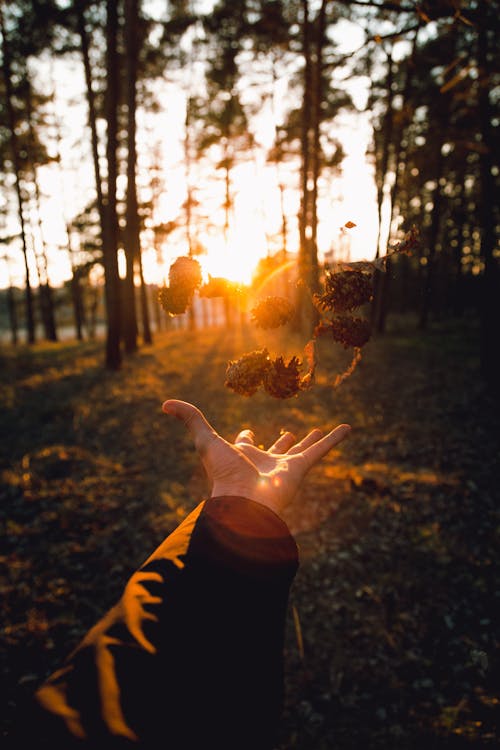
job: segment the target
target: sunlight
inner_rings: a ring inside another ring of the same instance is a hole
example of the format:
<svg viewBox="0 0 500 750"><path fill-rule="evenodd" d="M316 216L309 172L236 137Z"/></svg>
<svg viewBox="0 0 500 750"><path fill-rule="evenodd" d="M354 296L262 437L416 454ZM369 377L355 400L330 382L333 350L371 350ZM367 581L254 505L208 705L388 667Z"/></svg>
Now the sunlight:
<svg viewBox="0 0 500 750"><path fill-rule="evenodd" d="M204 274L216 277L223 277L231 281L249 284L258 262L267 253L262 235L259 239L259 232L248 224L245 232L245 227L241 226L237 229L230 231L227 246L222 236L211 238L206 241L207 255L198 257L201 264Z"/></svg>

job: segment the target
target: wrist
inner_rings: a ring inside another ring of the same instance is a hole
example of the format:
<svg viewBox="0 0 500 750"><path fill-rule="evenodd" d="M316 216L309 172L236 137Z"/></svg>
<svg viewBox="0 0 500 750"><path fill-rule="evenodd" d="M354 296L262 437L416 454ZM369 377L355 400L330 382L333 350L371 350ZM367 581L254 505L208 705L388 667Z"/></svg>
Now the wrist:
<svg viewBox="0 0 500 750"><path fill-rule="evenodd" d="M211 493L211 498L222 497L239 497L256 502L266 507L271 510L283 520L280 510L280 505L273 496L267 480L265 478L261 478L252 483L238 483L232 482L228 484L222 482L218 483L214 483Z"/></svg>

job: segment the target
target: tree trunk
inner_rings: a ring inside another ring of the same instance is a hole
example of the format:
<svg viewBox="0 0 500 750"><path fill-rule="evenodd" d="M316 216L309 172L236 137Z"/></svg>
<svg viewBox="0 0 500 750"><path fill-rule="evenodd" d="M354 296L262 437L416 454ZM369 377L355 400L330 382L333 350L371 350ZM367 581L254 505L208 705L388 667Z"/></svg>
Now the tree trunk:
<svg viewBox="0 0 500 750"><path fill-rule="evenodd" d="M500 272L498 258L494 255L496 237L495 216L495 208L498 204L497 196L498 192L496 179L493 173L495 149L494 137L492 125L492 108L490 100L491 75L489 59L489 39L486 19L480 19L477 37L477 51L479 72L478 85L478 103L480 132L483 146L480 157L481 198L480 202L481 234L481 253L484 264L481 301L481 372L487 382L498 395L500 380L500 349L498 345L498 326L500 322Z"/></svg>
<svg viewBox="0 0 500 750"><path fill-rule="evenodd" d="M430 310L433 298L435 269L436 261L436 248L441 224L441 220L443 199L442 187L440 184L444 169L444 157L442 151L442 139L438 139L436 150L434 157L436 186L433 192L432 202L433 204L430 231L429 232L429 252L423 274L423 292L419 320L419 329L423 330L427 329ZM442 134L446 134L445 124L446 120L443 118L440 130Z"/></svg>
<svg viewBox="0 0 500 750"><path fill-rule="evenodd" d="M107 324L106 339L106 366L110 369L118 369L121 365L121 352L120 348L121 324L120 280L118 266L118 226L116 192L117 174L118 86L118 68L117 49L118 15L117 0L107 0L106 47L106 61L107 83L105 102L107 129L106 157L108 170L107 179L107 193L105 206L105 225L103 251Z"/></svg>
<svg viewBox="0 0 500 750"><path fill-rule="evenodd" d="M325 30L327 0L322 0L315 26L316 33L315 44L315 57L312 77L313 81L312 93L313 101L311 172L310 208L311 236L309 245L310 265L310 288L313 293L318 292L319 278L317 238L318 218L317 213L318 191L318 185L320 170L320 141L321 107L323 99L323 49Z"/></svg>
<svg viewBox="0 0 500 750"><path fill-rule="evenodd" d="M405 126L404 107L410 99L412 89L413 75L415 71L415 56L417 49L417 43L420 26L415 32L412 44L412 50L406 64L405 79L401 95L403 108L400 121L393 138L394 146L394 180L390 193L390 209L389 232L391 231L398 194L401 170L404 165L404 157L402 144ZM389 301L391 261L389 258L386 265L385 273L376 275L376 292L373 308L373 326L376 332L381 334L385 332ZM377 251L380 243L381 210L379 216L379 234L377 244ZM394 127L393 118L391 114L391 131Z"/></svg>
<svg viewBox="0 0 500 750"><path fill-rule="evenodd" d="M147 292L147 287L144 279L141 254L139 252L138 257L138 263L140 279L140 298L141 308L142 324L143 340L144 344L148 345L152 344L153 340L150 321L150 317Z"/></svg>
<svg viewBox="0 0 500 750"><path fill-rule="evenodd" d="M56 325L53 292L49 279L47 245L45 238L41 214L41 196L38 182L37 167L35 153L35 133L33 128L32 107L32 91L30 83L27 79L27 114L29 134L28 162L31 166L35 203L36 223L41 247L39 258L42 268L41 276L39 278L40 285L39 290L42 318L46 339L50 341L58 341ZM35 244L33 248L35 253Z"/></svg>
<svg viewBox="0 0 500 750"><path fill-rule="evenodd" d="M104 200L102 190L102 182L100 170L98 147L97 120L95 101L95 95L93 89L91 66L90 62L88 38L85 26L84 6L81 0L75 0L75 9L77 13L77 25L83 62L86 86L86 96L88 108L88 121L91 134L91 145L98 211L100 219L102 233L104 234L106 221L104 213Z"/></svg>
<svg viewBox="0 0 500 750"><path fill-rule="evenodd" d="M311 160L312 95L313 72L311 34L311 23L309 15L309 0L302 0L302 51L304 62L302 115L301 132L301 162L299 228L299 245L298 268L300 282L297 291L297 316L295 328L306 335L310 335L313 327L313 308L311 302L311 283L313 279L312 275L310 245L312 228L311 223L311 193L310 188Z"/></svg>
<svg viewBox="0 0 500 750"><path fill-rule="evenodd" d="M394 121L393 102L394 94L393 89L394 67L391 49L387 56L387 73L386 84L387 102L383 122L382 132L381 155L378 157L376 144L375 149L377 192L378 225L375 252L375 258L379 258L382 235L382 222L384 198L384 190L387 180L389 165ZM371 309L371 322L374 329L382 332L382 319L383 299L387 291L387 273L376 269L373 278L374 297Z"/></svg>
<svg viewBox="0 0 500 750"><path fill-rule="evenodd" d="M7 304L9 317L9 321L11 334L11 342L14 346L18 344L18 325L17 308L14 289L11 284L10 284L7 290Z"/></svg>
<svg viewBox="0 0 500 750"><path fill-rule="evenodd" d="M28 343L32 344L35 340L35 327L33 303L33 296L31 286L27 244L26 237L21 184L21 168L16 130L15 114L13 104L13 93L11 75L10 52L5 30L2 5L0 2L0 29L2 37L2 65L5 87L5 102L6 106L15 182L15 190L17 199L21 241L25 271L25 300L27 333Z"/></svg>
<svg viewBox="0 0 500 750"><path fill-rule="evenodd" d="M134 353L137 349L137 323L134 276L135 262L140 253L138 208L136 182L136 99L138 46L137 39L138 7L137 0L125 0L126 97L127 105L127 133L128 137L126 214L126 227L124 235L124 246L126 261L126 273L123 289L123 338L126 353Z"/></svg>
<svg viewBox="0 0 500 750"><path fill-rule="evenodd" d="M83 333L84 315L82 294L79 277L73 268L70 284L71 296L73 311L73 317L75 328L75 334L78 341L83 341Z"/></svg>

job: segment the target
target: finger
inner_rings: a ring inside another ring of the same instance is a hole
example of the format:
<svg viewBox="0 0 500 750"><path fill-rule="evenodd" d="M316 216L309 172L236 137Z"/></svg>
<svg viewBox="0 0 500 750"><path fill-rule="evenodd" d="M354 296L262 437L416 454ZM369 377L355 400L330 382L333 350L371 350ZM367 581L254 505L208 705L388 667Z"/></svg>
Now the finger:
<svg viewBox="0 0 500 750"><path fill-rule="evenodd" d="M287 452L290 447L295 443L296 438L292 433L287 431L283 433L267 451L269 453L283 453Z"/></svg>
<svg viewBox="0 0 500 750"><path fill-rule="evenodd" d="M235 440L235 444L239 444L243 443L253 445L255 441L255 437L253 431L248 429L243 429L245 430L240 431L237 436Z"/></svg>
<svg viewBox="0 0 500 750"><path fill-rule="evenodd" d="M287 451L288 455L292 455L301 452L318 441L323 435L322 431L317 428L314 429L300 441L294 445Z"/></svg>
<svg viewBox="0 0 500 750"><path fill-rule="evenodd" d="M308 470L324 457L332 448L338 444L348 435L351 430L350 425L342 424L337 427L322 438L318 440L301 452L305 459Z"/></svg>
<svg viewBox="0 0 500 750"><path fill-rule="evenodd" d="M210 439L217 434L208 422L201 411L191 403L178 400L168 400L163 403L162 408L164 412L173 416L182 421L193 436L197 448L203 448Z"/></svg>

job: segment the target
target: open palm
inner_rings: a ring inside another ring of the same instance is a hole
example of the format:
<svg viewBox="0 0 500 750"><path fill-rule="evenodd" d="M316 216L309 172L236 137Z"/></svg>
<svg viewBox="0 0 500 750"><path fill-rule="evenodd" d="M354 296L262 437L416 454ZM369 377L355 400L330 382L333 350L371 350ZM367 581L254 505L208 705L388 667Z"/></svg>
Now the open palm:
<svg viewBox="0 0 500 750"><path fill-rule="evenodd" d="M212 427L198 408L187 402L176 400L167 400L163 405L163 411L180 419L190 431L212 486L211 496L240 496L262 503L279 514L292 499L305 475L316 464L336 445L342 441L350 431L349 425L342 424L325 435L318 429L314 429L298 442L291 432L283 433L267 451L255 446L253 431L243 429L237 436L234 444L227 442Z"/></svg>

